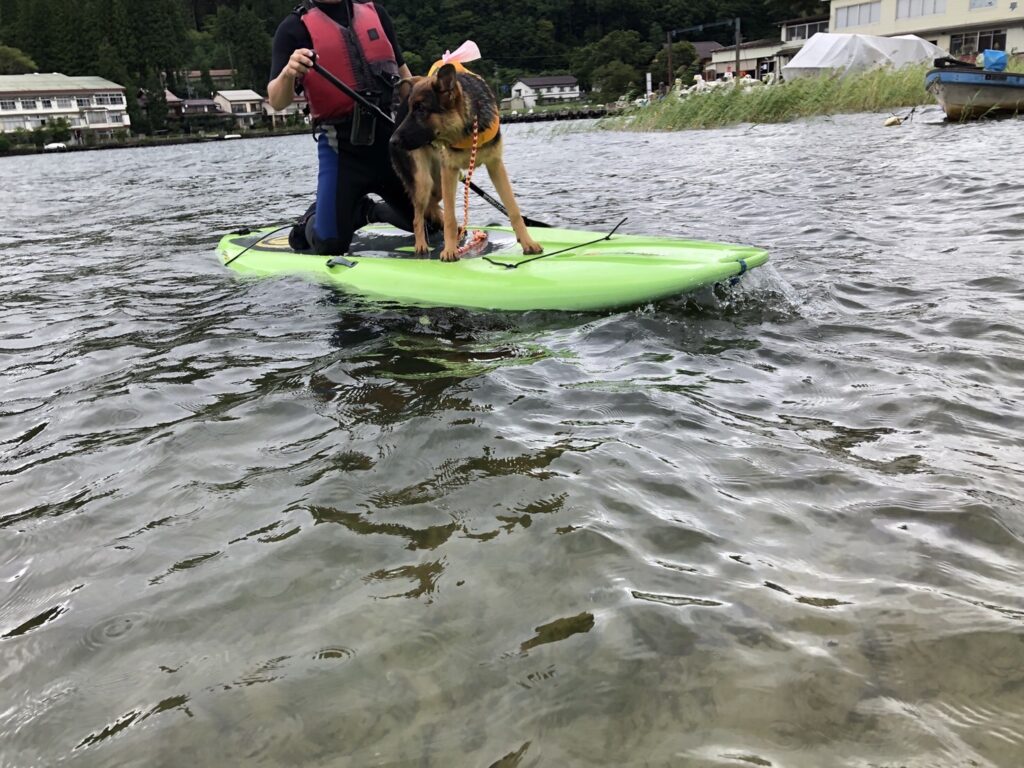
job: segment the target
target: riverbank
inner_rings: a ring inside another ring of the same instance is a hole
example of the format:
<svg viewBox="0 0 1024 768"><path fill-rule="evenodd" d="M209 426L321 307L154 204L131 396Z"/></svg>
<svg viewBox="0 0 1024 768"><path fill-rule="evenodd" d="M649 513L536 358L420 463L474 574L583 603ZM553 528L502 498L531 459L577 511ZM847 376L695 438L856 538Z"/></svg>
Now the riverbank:
<svg viewBox="0 0 1024 768"><path fill-rule="evenodd" d="M20 155L47 154L101 150L205 143L246 138L265 138L309 133L310 129L307 125L273 130L253 130L240 133L223 134L191 135L136 136L105 142L90 144L65 144L59 149L48 150L38 146L21 144L9 145L0 144L0 157Z"/></svg>
<svg viewBox="0 0 1024 768"><path fill-rule="evenodd" d="M890 70L878 69L844 78L825 77L800 79L771 86L721 87L705 92L666 98L630 112L628 116L608 120L609 126L626 130L675 130L719 127L739 123L779 123L807 117L860 112L875 112L900 109L933 103L933 97L924 90L924 76L927 66Z"/></svg>
<svg viewBox="0 0 1024 768"><path fill-rule="evenodd" d="M740 123L780 123L808 117L850 113L896 111L936 103L924 87L924 77L930 66L917 66L898 70L878 69L842 78L828 77L799 79L771 86L721 87L705 92L666 98L604 122L605 126L613 129L647 131L715 128ZM1023 65L1018 63L1010 69L1019 70Z"/></svg>

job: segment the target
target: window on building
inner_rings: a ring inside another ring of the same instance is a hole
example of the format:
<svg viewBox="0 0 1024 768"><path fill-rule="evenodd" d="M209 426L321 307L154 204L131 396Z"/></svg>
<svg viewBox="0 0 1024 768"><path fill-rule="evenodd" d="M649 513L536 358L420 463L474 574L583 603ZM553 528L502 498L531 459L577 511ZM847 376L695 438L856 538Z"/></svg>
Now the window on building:
<svg viewBox="0 0 1024 768"><path fill-rule="evenodd" d="M996 0L970 0L969 5L970 10L996 8Z"/></svg>
<svg viewBox="0 0 1024 768"><path fill-rule="evenodd" d="M897 0L896 19L909 18L945 13L946 9L946 0Z"/></svg>
<svg viewBox="0 0 1024 768"><path fill-rule="evenodd" d="M878 23L880 19L881 0L877 0L873 2L863 3L837 8L836 13L836 28L840 29L849 27L862 26Z"/></svg>
<svg viewBox="0 0 1024 768"><path fill-rule="evenodd" d="M57 98L57 104L58 108L65 109L72 109L75 105L71 98Z"/></svg>
<svg viewBox="0 0 1024 768"><path fill-rule="evenodd" d="M41 101L43 109L51 109L53 105L52 99L48 98L43 98Z"/></svg>
<svg viewBox="0 0 1024 768"><path fill-rule="evenodd" d="M24 120L21 118L2 118L0 121L0 126L5 131L12 131L20 128L24 128Z"/></svg>
<svg viewBox="0 0 1024 768"><path fill-rule="evenodd" d="M34 98L21 98L21 103L22 109L27 110L31 110L38 109L38 101Z"/></svg>
<svg viewBox="0 0 1024 768"><path fill-rule="evenodd" d="M786 41L804 40L808 39L818 32L828 32L828 21L821 21L809 23L787 26L785 38Z"/></svg>
<svg viewBox="0 0 1024 768"><path fill-rule="evenodd" d="M979 37L978 50L981 51L988 49L997 50L1006 50L1006 29L1002 30L992 30L979 32Z"/></svg>
<svg viewBox="0 0 1024 768"><path fill-rule="evenodd" d="M86 108L92 106L91 97L77 97L76 100L77 106L80 108Z"/></svg>
<svg viewBox="0 0 1024 768"><path fill-rule="evenodd" d="M0 99L0 110L16 110L16 102L12 99Z"/></svg>
<svg viewBox="0 0 1024 768"><path fill-rule="evenodd" d="M96 95L95 99L97 105L119 105L123 104L123 96L119 93L102 93Z"/></svg>
<svg viewBox="0 0 1024 768"><path fill-rule="evenodd" d="M955 56L973 55L987 49L998 50L1006 50L1006 29L998 30L986 30L975 32L968 32L951 35L950 46L950 55Z"/></svg>

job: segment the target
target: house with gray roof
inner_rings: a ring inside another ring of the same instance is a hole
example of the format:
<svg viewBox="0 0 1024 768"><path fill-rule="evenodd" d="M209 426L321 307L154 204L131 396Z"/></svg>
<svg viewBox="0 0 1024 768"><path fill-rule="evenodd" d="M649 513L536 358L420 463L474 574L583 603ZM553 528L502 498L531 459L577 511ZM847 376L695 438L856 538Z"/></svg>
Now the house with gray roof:
<svg viewBox="0 0 1024 768"><path fill-rule="evenodd" d="M252 128L262 117L264 113L264 97L250 89L241 89L239 90L218 90L213 97L213 100L223 112L232 114L238 127L245 129Z"/></svg>
<svg viewBox="0 0 1024 768"><path fill-rule="evenodd" d="M579 99L581 94L577 80L573 75L555 75L523 78L515 82L511 88L512 99L521 99L526 109L530 109L539 104L546 104L575 101Z"/></svg>

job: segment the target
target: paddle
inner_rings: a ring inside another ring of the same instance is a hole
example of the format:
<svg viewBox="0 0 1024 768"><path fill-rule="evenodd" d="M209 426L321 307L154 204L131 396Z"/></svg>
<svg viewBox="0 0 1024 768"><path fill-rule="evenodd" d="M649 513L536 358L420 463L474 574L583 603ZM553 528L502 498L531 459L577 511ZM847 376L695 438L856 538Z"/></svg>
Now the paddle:
<svg viewBox="0 0 1024 768"><path fill-rule="evenodd" d="M315 51L311 57L313 61L312 69L337 88L392 126L396 125L394 119L380 108L327 70L318 63ZM474 183L470 181L469 185L472 190L508 218L508 212L504 205ZM546 228L550 229L551 225L531 218L524 215L523 220L527 226Z"/></svg>

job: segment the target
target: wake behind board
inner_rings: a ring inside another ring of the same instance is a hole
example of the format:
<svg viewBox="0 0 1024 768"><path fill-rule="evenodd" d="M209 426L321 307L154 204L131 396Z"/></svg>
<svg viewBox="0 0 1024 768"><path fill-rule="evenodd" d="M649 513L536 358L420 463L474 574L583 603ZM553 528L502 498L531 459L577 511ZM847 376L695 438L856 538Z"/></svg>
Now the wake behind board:
<svg viewBox="0 0 1024 768"><path fill-rule="evenodd" d="M295 275L314 279L368 298L419 306L436 306L491 310L547 310L592 311L634 306L682 294L738 276L768 260L767 251L749 246L623 234L604 239L598 232L535 227L529 231L550 257L524 256L510 227L473 227L488 234L484 248L455 262L441 262L437 257L440 243L435 242L427 258L413 254L413 235L388 226L376 225L358 230L346 257L296 253L287 244L288 227L262 229L222 236L216 251L224 264L241 273L264 276Z"/></svg>

